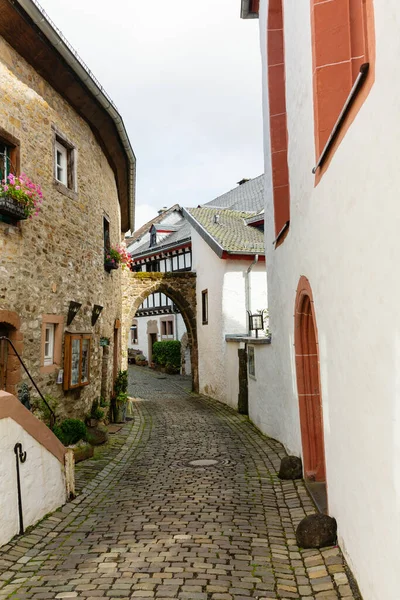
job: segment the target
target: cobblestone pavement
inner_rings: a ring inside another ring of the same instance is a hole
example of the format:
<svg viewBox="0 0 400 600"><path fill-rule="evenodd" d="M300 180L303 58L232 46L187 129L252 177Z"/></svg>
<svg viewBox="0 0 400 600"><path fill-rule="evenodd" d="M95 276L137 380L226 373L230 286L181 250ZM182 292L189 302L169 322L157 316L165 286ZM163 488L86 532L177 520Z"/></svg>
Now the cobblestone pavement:
<svg viewBox="0 0 400 600"><path fill-rule="evenodd" d="M29 533L2 548L0 554L0 598L83 598L97 600L114 598L204 600L293 599L349 600L359 597L352 590L339 548L301 550L296 545L294 532L299 519L315 510L302 482L281 482L275 473L284 452L280 444L264 437L243 417L215 401L185 392L187 382L135 367L130 369L130 394L142 398L134 403L135 420L124 427L121 449L101 471L97 472L75 500L44 520ZM215 461L211 464L189 463L202 460Z"/></svg>

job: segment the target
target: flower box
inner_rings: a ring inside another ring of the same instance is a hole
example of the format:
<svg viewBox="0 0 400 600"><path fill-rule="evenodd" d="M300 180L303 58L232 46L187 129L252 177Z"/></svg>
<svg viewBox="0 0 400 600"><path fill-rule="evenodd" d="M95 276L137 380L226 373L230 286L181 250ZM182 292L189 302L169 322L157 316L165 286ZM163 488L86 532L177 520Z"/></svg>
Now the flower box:
<svg viewBox="0 0 400 600"><path fill-rule="evenodd" d="M20 203L14 199L8 196L2 196L0 199L0 214L10 217L17 220L24 220L28 218L26 214L24 205Z"/></svg>
<svg viewBox="0 0 400 600"><path fill-rule="evenodd" d="M115 270L119 268L119 264L114 261L105 261L104 266L106 271L109 272L112 270Z"/></svg>

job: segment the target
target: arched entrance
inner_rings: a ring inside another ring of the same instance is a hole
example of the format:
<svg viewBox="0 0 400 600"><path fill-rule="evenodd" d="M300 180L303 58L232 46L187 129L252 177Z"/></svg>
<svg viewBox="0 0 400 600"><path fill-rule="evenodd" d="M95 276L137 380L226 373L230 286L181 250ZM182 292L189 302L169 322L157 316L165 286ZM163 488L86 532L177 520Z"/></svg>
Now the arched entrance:
<svg viewBox="0 0 400 600"><path fill-rule="evenodd" d="M163 273L153 272L143 272L135 273L126 270L123 276L122 348L122 369L127 367L127 354L128 338L133 320L136 312L146 297L155 292L161 292L170 298L180 311L186 328L188 343L191 349L191 360L192 390L197 393L199 388L198 373L198 359L196 313L196 274L192 272Z"/></svg>
<svg viewBox="0 0 400 600"><path fill-rule="evenodd" d="M311 288L307 278L301 277L297 290L295 310L295 348L297 381L303 455L304 478L312 482L326 482L323 419L319 367L319 351L313 298Z"/></svg>

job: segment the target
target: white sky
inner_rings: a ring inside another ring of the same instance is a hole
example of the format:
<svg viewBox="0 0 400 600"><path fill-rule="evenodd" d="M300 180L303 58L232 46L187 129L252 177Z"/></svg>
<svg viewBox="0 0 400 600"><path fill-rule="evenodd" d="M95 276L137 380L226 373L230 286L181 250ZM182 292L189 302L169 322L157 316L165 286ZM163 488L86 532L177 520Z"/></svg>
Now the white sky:
<svg viewBox="0 0 400 600"><path fill-rule="evenodd" d="M40 0L42 6L78 52L116 104L123 117L137 160L136 228L156 215L159 208L177 203L187 207L204 203L233 188L241 178L258 176L263 170L260 55L257 20L240 20L240 0L106 0Z"/></svg>

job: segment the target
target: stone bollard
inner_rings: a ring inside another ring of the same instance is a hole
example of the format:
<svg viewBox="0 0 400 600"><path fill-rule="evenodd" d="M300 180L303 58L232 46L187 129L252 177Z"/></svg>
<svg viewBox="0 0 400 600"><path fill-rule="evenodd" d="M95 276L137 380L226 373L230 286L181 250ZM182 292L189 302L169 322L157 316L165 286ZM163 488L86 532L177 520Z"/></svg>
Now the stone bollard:
<svg viewBox="0 0 400 600"><path fill-rule="evenodd" d="M287 480L302 479L302 462L300 458L295 456L287 456L282 459L278 476L280 479Z"/></svg>
<svg viewBox="0 0 400 600"><path fill-rule="evenodd" d="M296 540L299 547L307 549L308 548L317 548L336 545L337 539L337 524L335 519L326 515L320 514L306 516L299 524L296 531Z"/></svg>

